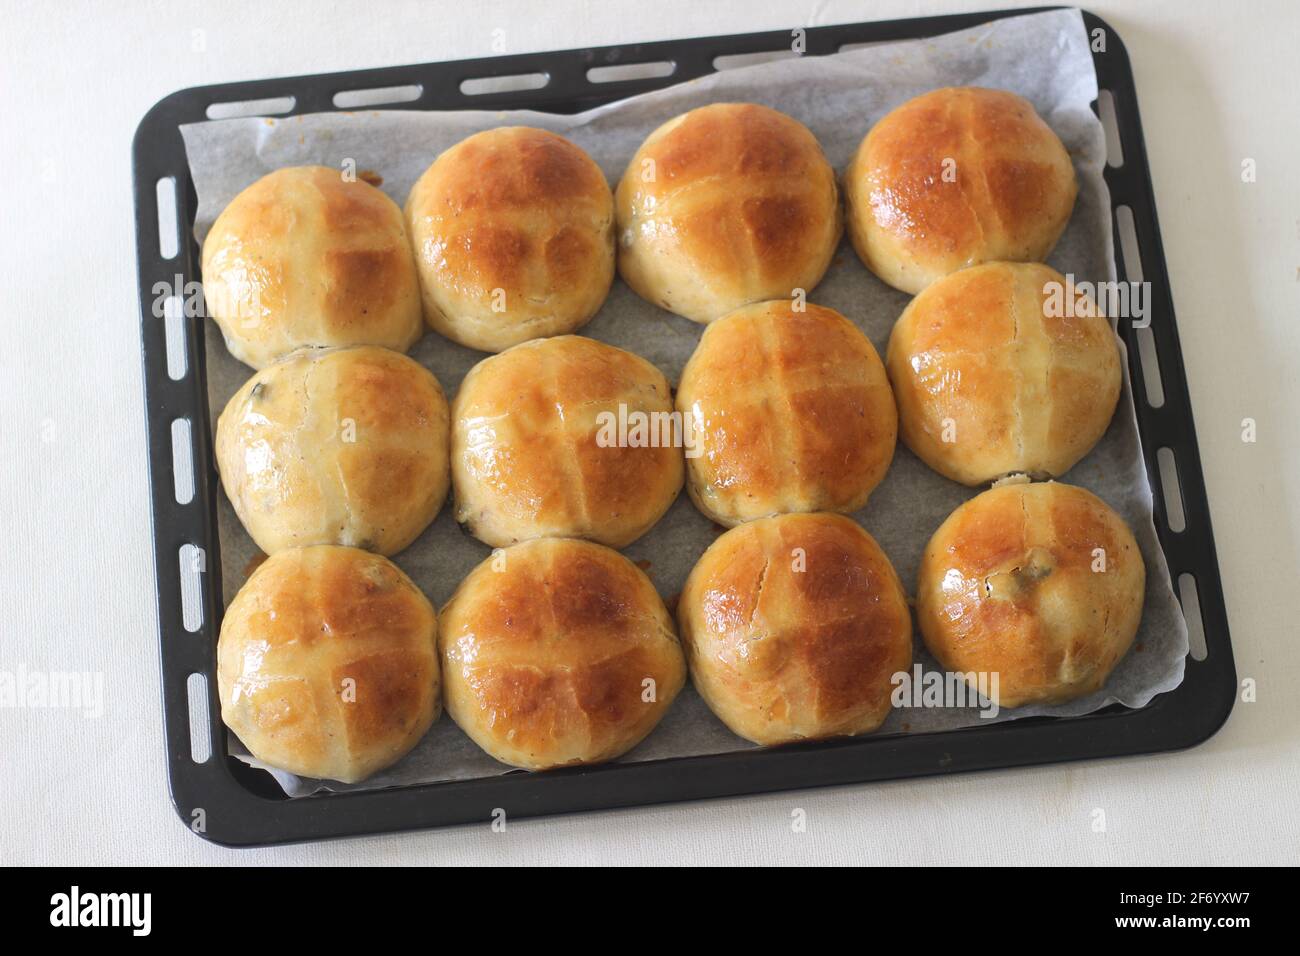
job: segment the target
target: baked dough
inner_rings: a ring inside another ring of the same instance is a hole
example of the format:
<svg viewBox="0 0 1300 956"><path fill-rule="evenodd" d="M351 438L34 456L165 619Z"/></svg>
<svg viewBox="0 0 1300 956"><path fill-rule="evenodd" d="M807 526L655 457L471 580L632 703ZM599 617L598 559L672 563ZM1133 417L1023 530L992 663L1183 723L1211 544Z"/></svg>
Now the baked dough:
<svg viewBox="0 0 1300 956"><path fill-rule="evenodd" d="M230 400L218 421L214 448L223 486L245 528L263 551L270 553L292 547L319 544L347 545L390 555L404 549L430 524L442 506L449 488L449 409L443 391L433 374L409 357L385 349L365 346L350 349L302 350L254 374Z"/></svg>
<svg viewBox="0 0 1300 956"><path fill-rule="evenodd" d="M508 127L479 132L442 153L416 183L407 199L406 214L419 268L425 313L429 326L459 344L494 353L529 339L576 331L596 314L609 292L614 273L614 218L612 193L602 171L580 147L553 132L525 127Z"/></svg>
<svg viewBox="0 0 1300 956"><path fill-rule="evenodd" d="M889 560L870 535L847 516L824 514L786 515L749 522L722 535L706 551L689 576L678 605L679 624L694 686L719 718L736 734L761 745L872 732L890 712L893 675L910 670L912 659L911 620L905 593Z"/></svg>
<svg viewBox="0 0 1300 956"><path fill-rule="evenodd" d="M658 369L637 355L578 335L529 341L479 363L468 373L453 403L452 468L458 520L479 539L495 548L543 536L582 537L620 548L639 537L660 519L683 486L683 452L671 426L672 401L667 381ZM638 418L656 423L637 432Z"/></svg>
<svg viewBox="0 0 1300 956"><path fill-rule="evenodd" d="M492 757L512 766L535 770L611 760L628 751L650 733L678 694L685 680L685 662L668 613L650 580L630 561L611 549L575 539L543 539L523 543L495 554L470 573L442 611L438 644L443 663L446 709L459 726Z"/></svg>
<svg viewBox="0 0 1300 956"><path fill-rule="evenodd" d="M812 132L791 117L757 104L727 103L701 107L666 122L648 137L628 166L616 192L620 275L642 298L694 321L706 323L745 304L812 291L825 274L842 234L842 217L834 174Z"/></svg>
<svg viewBox="0 0 1300 956"><path fill-rule="evenodd" d="M991 263L959 271L935 282L913 300L894 327L887 352L887 365L899 411L901 436L908 447L937 472L972 487L1015 473L1054 478L1066 472L1095 446L1104 434L1116 408L1121 388L1121 361L1114 331L1093 300L1078 293L1063 275L1043 264Z"/></svg>
<svg viewBox="0 0 1300 956"><path fill-rule="evenodd" d="M862 507L888 470L896 443L897 415L884 367L870 341L854 324L834 310L809 303L799 312L788 299L742 307L709 326L684 370L676 399L695 446L687 451L689 495L701 512L724 526L783 512L854 511Z"/></svg>
<svg viewBox="0 0 1300 956"><path fill-rule="evenodd" d="M351 548L319 546L280 552L267 559L246 582L224 613L217 650L219 695L223 720L256 758L269 765L302 776L355 783L396 762L418 742L441 712L435 611L426 598L398 568L382 556Z"/></svg>
<svg viewBox="0 0 1300 956"><path fill-rule="evenodd" d="M303 346L327 347L371 344L406 352L423 333L416 267L398 206L381 191L363 180L345 180L342 170L316 166L282 168L263 177L237 195L215 221L202 246L202 276L207 310L219 325L232 356L258 369Z"/></svg>
<svg viewBox="0 0 1300 956"><path fill-rule="evenodd" d="M946 671L962 673L973 687L979 674L998 675L996 692L987 694L1003 707L1060 703L1098 691L1132 644L1142 616L1146 568L1132 532L1113 510L1089 491L1069 485L1052 482L1006 484L984 492L957 508L932 536L921 561L916 601L918 621L927 646Z"/></svg>
<svg viewBox="0 0 1300 956"><path fill-rule="evenodd" d="M1007 91L971 87L941 88L908 101L885 116L868 133L847 168L844 180L849 235L861 260L882 280L900 290L915 294L940 277L965 266L993 260L1043 261L1053 249L1070 217L1078 188L1071 159L1062 142L1027 100Z"/></svg>

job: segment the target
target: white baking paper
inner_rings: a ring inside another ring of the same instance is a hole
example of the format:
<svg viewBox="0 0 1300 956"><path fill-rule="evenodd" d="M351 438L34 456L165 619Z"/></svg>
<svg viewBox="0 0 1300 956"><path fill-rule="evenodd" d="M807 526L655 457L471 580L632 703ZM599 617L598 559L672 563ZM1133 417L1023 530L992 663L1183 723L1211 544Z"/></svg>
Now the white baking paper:
<svg viewBox="0 0 1300 956"><path fill-rule="evenodd" d="M266 173L285 166L316 164L376 172L383 188L400 206L414 182L440 152L475 132L502 125L529 125L557 131L586 149L614 185L645 136L663 122L691 108L722 101L755 101L788 113L808 125L839 172L871 125L900 103L939 86L970 85L1007 89L1026 97L1068 146L1081 186L1072 220L1049 262L1059 270L1089 281L1115 280L1109 196L1102 177L1105 135L1089 104L1097 98L1096 77L1080 12L1063 10L1006 19L934 39L883 44L830 56L788 59L734 69L571 116L521 111L420 112L391 110L213 121L182 128L199 205L195 233L200 243L217 215L238 192ZM1132 401L1127 382L1117 413L1102 443L1062 479L1092 490L1114 507L1134 529L1148 569L1145 611L1135 645L1100 693L1062 706L1002 711L996 721L1041 715L1078 716L1117 702L1137 708L1181 683L1188 646L1187 632L1153 528L1151 493L1139 449ZM857 517L888 553L909 590L914 587L920 556L931 534L954 508L975 493L932 472L900 443L889 474ZM630 350L655 363L675 385L703 327L647 304L617 280L603 309L581 333ZM478 777L512 772L483 753L444 715L411 754L391 768L358 785L328 784L275 772L287 793L296 797L317 791L374 789ZM892 324L910 299L866 271L845 240L811 301L840 311L860 326L883 355ZM721 530L697 512L684 493L659 524L624 552L641 563L671 606L694 562ZM455 524L450 503L417 542L394 559L440 607L467 573L491 552ZM655 732L623 760L636 761L733 751L753 746L730 733L688 685ZM258 553L223 494L218 507L225 600L229 603ZM484 356L429 332L412 351L453 395L467 370ZM207 371L213 420L252 371L229 356L213 322L207 322ZM988 722L973 709L895 709L878 734L926 733ZM938 668L917 636L916 658L928 671Z"/></svg>

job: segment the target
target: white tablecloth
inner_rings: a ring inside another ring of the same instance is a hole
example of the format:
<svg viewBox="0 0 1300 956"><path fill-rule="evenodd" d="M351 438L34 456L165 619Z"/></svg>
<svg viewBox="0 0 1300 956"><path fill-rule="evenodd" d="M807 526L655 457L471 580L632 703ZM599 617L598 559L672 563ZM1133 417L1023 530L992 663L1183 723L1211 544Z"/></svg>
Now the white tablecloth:
<svg viewBox="0 0 1300 956"><path fill-rule="evenodd" d="M1299 445L1300 177L1296 175L1299 7L1282 0L1227 11L1218 0L1089 4L1121 33L1133 59L1226 589L1239 674L1256 680L1258 701L1240 704L1219 736L1188 753L510 823L503 834L484 826L276 849L234 852L206 844L185 830L169 806L163 762L141 387L130 168L130 137L146 109L176 88L235 80L489 55L495 39L517 52L954 12L1007 2L609 2L343 3L262 3L52 4L6 0L0 42L0 104L8 175L0 189L0 319L7 329L0 402L0 673L86 671L103 675L103 714L92 718L74 710L0 707L0 863L940 863L1293 863L1300 859L1298 632ZM1258 441L1242 442L1245 418L1256 422ZM794 809L806 811L806 829L791 827ZM1255 182L1242 182L1245 160L1254 160Z"/></svg>

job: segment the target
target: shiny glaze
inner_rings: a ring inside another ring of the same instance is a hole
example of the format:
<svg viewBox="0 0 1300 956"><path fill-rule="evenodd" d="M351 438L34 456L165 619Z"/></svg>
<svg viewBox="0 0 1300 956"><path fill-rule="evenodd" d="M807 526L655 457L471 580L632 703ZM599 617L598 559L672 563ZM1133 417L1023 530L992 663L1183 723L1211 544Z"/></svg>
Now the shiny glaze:
<svg viewBox="0 0 1300 956"><path fill-rule="evenodd" d="M888 284L914 294L941 276L969 265L995 260L1030 261L1046 259L1069 219L1078 188L1070 156L1057 136L1025 99L1006 91L967 87L938 89L908 101L887 114L867 134L844 174L850 237L862 261Z"/></svg>
<svg viewBox="0 0 1300 956"><path fill-rule="evenodd" d="M900 416L900 434L906 444L933 469L954 480L977 486L1016 472L1041 477L1063 475L1102 438L1113 415L1121 389L1120 353L1111 325L1092 301L1069 290L1074 316L1049 316L1044 288L1053 283L1070 290L1065 276L1042 264L991 263L963 270L935 282L913 300L892 330L886 361Z"/></svg>
<svg viewBox="0 0 1300 956"><path fill-rule="evenodd" d="M404 548L434 519L449 489L449 409L441 387L430 371L405 355L374 347L299 351L253 375L229 401L217 423L215 451L223 486L244 526L261 549L268 553L312 544L341 544L393 555Z"/></svg>
<svg viewBox="0 0 1300 956"><path fill-rule="evenodd" d="M1100 499L1081 488L1050 482L1003 485L980 494L954 511L933 536L923 555L917 589L917 617L927 646L946 670L964 673L998 673L1001 706L1062 702L1098 690L1132 644L1142 613L1146 571L1134 537L1121 518ZM1104 552L1104 572L1099 569L1097 548Z"/></svg>
<svg viewBox="0 0 1300 956"><path fill-rule="evenodd" d="M471 572L442 611L439 632L447 710L458 725L489 754L507 764L534 770L613 759L635 745L657 724L685 682L685 663L670 618L650 580L626 558L603 546L571 539L540 539L500 551ZM647 695L647 681L653 681L653 695Z"/></svg>
<svg viewBox="0 0 1300 956"><path fill-rule="evenodd" d="M671 120L650 135L629 164L616 192L620 274L641 297L697 322L708 322L744 304L792 294L794 288L812 289L823 277L841 234L842 220L835 177L815 138L799 121L761 105L732 103L704 106Z"/></svg>
<svg viewBox="0 0 1300 956"><path fill-rule="evenodd" d="M682 487L684 472L681 447L603 447L598 443L601 412L617 414L620 403L630 412L665 413L672 410L669 386L659 369L632 353L580 336L563 336L524 343L478 364L465 378L453 404L452 460L458 519L479 539L497 548L541 536L583 537L621 548L645 532L664 514Z"/></svg>
<svg viewBox="0 0 1300 956"><path fill-rule="evenodd" d="M811 304L799 312L785 299L744 307L710 324L684 370L676 398L677 407L691 424L704 452L687 460L691 498L706 515L724 525L783 512L853 511L863 506L888 469L896 445L897 415L884 367L869 340L855 325L833 310Z"/></svg>
<svg viewBox="0 0 1300 956"><path fill-rule="evenodd" d="M268 174L241 192L220 214L203 243L202 274L207 308L222 330L232 355L255 368L262 368L290 352L305 346L377 345L405 352L423 333L416 268L398 207L381 191L361 180L345 180L341 170L314 166L284 168Z"/></svg>
<svg viewBox="0 0 1300 956"><path fill-rule="evenodd" d="M436 617L427 599L399 569L385 558L355 549L324 546L279 552L261 565L225 610L218 647L218 685L224 722L260 761L296 774L349 782L361 780L398 759L414 746L440 713L439 668L435 645Z"/></svg>
<svg viewBox="0 0 1300 956"><path fill-rule="evenodd" d="M911 667L911 620L905 593L890 562L873 539L848 517L828 514L784 515L748 522L722 535L703 555L689 577L678 605L680 632L687 651L693 683L717 715L736 733L762 745L874 731L889 713L892 676Z"/></svg>
<svg viewBox="0 0 1300 956"><path fill-rule="evenodd" d="M419 266L426 316L433 329L466 346L496 352L532 338L575 331L595 314L607 296L614 274L613 196L602 172L581 148L552 132L524 127L507 127L477 133L441 154L414 186L406 203L406 215Z"/></svg>

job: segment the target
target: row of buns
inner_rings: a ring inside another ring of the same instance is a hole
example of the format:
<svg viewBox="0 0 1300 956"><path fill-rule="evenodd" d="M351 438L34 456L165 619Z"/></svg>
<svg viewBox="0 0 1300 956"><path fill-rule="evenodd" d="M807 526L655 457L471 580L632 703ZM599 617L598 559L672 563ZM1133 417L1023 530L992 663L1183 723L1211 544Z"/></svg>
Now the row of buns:
<svg viewBox="0 0 1300 956"><path fill-rule="evenodd" d="M233 355L257 369L301 347L376 345L405 352L428 326L462 345L494 353L537 337L575 332L596 314L608 293L616 270L639 296L696 322L708 323L743 306L812 290L825 275L845 226L863 263L890 285L913 294L958 268L988 261L1041 261L1051 251L1070 216L1078 186L1066 148L1026 100L1006 91L947 87L900 105L871 128L843 174L843 190L814 135L796 119L764 106L746 103L712 104L675 117L647 136L613 192L597 164L578 146L555 133L526 127L494 128L471 136L441 153L410 190L404 211L366 180L318 165L276 170L244 189L221 213L204 241L202 266L208 305Z"/></svg>
<svg viewBox="0 0 1300 956"><path fill-rule="evenodd" d="M484 359L466 375L451 406L432 372L400 353L372 346L299 350L257 372L232 396L217 422L215 451L223 486L245 528L264 552L316 544L352 545L390 556L407 547L432 522L453 488L457 521L481 541L496 548L543 536L580 537L620 549L643 535L665 514L683 487L701 513L725 527L784 512L857 512L889 470L898 434L923 461L947 477L976 487L1013 474L1055 478L1066 472L1102 438L1118 401L1121 379L1119 352L1109 322L1088 305L1069 319L1046 314L1044 285L1066 279L1041 264L990 263L955 272L931 285L908 306L894 327L885 363L859 328L834 309L782 299L743 307L707 326L674 391L658 367L630 352L576 334L531 340Z"/></svg>
<svg viewBox="0 0 1300 956"><path fill-rule="evenodd" d="M912 611L890 559L852 518L887 472L899 437L936 472L977 488L1011 475L1047 478L1063 474L1102 437L1117 403L1122 373L1112 327L1092 302L1058 316L1045 307L1049 288L1078 299L1067 279L1041 263L1063 231L1077 191L1068 153L1027 102L1001 90L941 89L902 105L871 128L844 174L843 194L813 135L793 118L754 104L717 104L676 117L648 136L613 194L595 164L574 144L544 131L512 127L474 135L441 155L412 189L404 214L378 190L318 166L278 171L250 187L220 216L204 246L205 292L233 355L260 369L230 400L217 425L216 453L224 487L251 537L270 555L227 609L218 649L223 719L262 761L302 775L360 780L409 752L444 708L496 760L531 770L602 761L623 754L652 730L687 679L733 732L763 745L870 732L888 715L893 677L912 664ZM1002 707L1055 703L1097 690L1132 643L1140 619L1145 571L1130 529L1106 504L1079 487L1013 480L958 507L930 539L916 584L915 611L924 642L943 667L967 677L998 672ZM598 311L616 271L642 297L707 326L674 392L661 372L638 355L571 333ZM884 361L854 322L804 298L826 271L845 224L861 260L890 285L917 294L895 324ZM702 554L677 602L675 621L645 574L616 552L655 525L685 486L697 509L727 530ZM495 550L437 614L417 586L391 562L435 517L451 489L461 525ZM427 323L453 341L495 353L473 367L450 404L432 373L404 355ZM630 437L627 418L668 431Z"/></svg>
<svg viewBox="0 0 1300 956"><path fill-rule="evenodd" d="M508 766L538 770L608 761L625 753L651 733L689 678L710 708L734 733L758 744L773 745L872 732L892 711L897 678L913 665L912 620L908 597L889 559L871 536L847 515L802 512L749 521L724 533L705 551L689 575L673 616L644 572L617 551L577 538L539 538L497 551L469 574L439 613L410 579L384 557L354 548L319 546L278 551L255 571L226 611L218 646L218 684L223 720L264 763L300 775L355 783L392 764L414 748L443 711L487 754ZM1134 641L1141 614L1146 571L1130 530L1107 505L1082 488L1049 482L999 485L962 504L935 532L926 548L916 586L916 612L924 642L939 663L1002 707L1058 703L1098 690ZM1098 574L1099 551L1108 565Z"/></svg>

